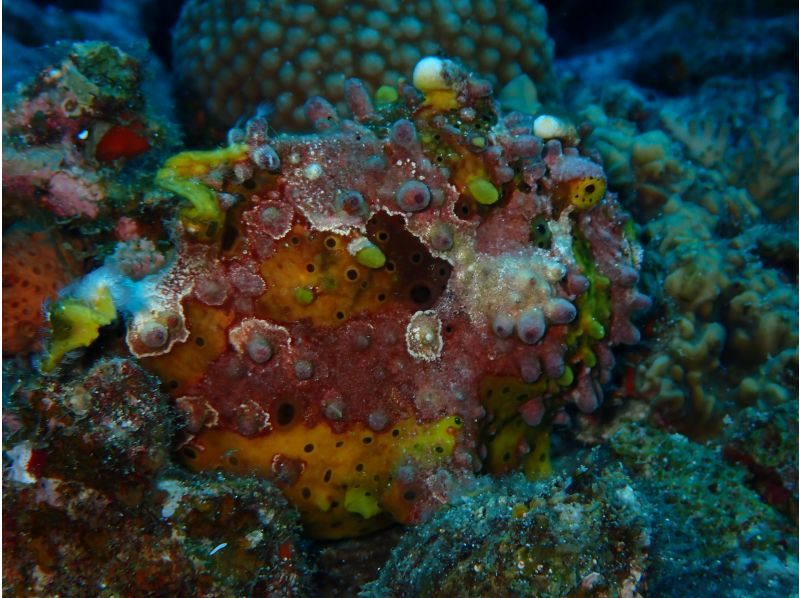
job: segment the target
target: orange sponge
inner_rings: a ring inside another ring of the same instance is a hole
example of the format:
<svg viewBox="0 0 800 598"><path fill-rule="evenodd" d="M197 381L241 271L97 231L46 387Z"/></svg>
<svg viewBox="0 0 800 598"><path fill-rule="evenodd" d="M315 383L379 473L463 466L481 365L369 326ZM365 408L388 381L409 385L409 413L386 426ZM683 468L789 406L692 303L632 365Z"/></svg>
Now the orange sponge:
<svg viewBox="0 0 800 598"><path fill-rule="evenodd" d="M3 284L3 304L2 344L3 354L31 352L38 349L42 330L46 322L43 307L45 301L55 299L60 289L71 279L72 269L62 255L56 242L44 232L31 232L20 227L5 233L2 244Z"/></svg>

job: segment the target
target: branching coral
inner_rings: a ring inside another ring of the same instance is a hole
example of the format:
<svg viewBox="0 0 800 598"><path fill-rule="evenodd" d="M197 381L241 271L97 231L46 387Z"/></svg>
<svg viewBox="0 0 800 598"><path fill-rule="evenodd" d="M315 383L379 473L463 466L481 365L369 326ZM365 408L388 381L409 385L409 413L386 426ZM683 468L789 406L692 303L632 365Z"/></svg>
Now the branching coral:
<svg viewBox="0 0 800 598"><path fill-rule="evenodd" d="M738 81L712 80L702 88L697 96L669 103L661 111L662 123L669 132L684 145L689 156L703 166L720 172L727 184L747 189L757 205L772 219L797 218L797 147L798 126L797 115L790 107L792 91L781 77L775 77L746 94ZM731 87L737 87L739 101L725 104L715 101L719 97L731 97Z"/></svg>

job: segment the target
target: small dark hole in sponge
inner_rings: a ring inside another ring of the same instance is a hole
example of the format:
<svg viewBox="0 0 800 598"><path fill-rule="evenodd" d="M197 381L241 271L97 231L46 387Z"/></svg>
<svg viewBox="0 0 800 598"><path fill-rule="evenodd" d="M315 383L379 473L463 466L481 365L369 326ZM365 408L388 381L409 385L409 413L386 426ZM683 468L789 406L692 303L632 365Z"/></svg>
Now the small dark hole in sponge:
<svg viewBox="0 0 800 598"><path fill-rule="evenodd" d="M432 294L431 290L428 286L424 285L417 285L412 288L410 292L410 296L413 302L418 304L422 304L427 303L430 299Z"/></svg>
<svg viewBox="0 0 800 598"><path fill-rule="evenodd" d="M283 426L288 425L294 420L295 410L294 406L288 403L283 403L285 404L280 405L277 412L277 420L278 424Z"/></svg>

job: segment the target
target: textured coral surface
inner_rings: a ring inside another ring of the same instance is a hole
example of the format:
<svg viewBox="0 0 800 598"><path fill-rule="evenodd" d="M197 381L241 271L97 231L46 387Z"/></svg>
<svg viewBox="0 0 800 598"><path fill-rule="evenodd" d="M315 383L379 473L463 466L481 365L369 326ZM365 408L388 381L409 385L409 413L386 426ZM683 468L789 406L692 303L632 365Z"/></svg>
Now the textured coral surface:
<svg viewBox="0 0 800 598"><path fill-rule="evenodd" d="M229 127L262 102L272 102L283 127L308 127L302 108L307 97L319 94L344 109L344 83L348 76L361 77L374 91L381 85L396 85L400 77L407 77L421 57L440 52L462 59L468 67L488 74L494 84L503 84L524 73L540 86L540 92L550 92L553 45L545 31L547 17L543 7L534 2L493 2L485 0L458 2L381 2L374 0L347 2L339 0L305 4L214 0L186 2L174 36L176 69L189 95L200 99L200 106L215 121Z"/></svg>
<svg viewBox="0 0 800 598"><path fill-rule="evenodd" d="M70 265L60 249L58 243L41 231L32 232L19 227L6 232L3 239L3 352L11 354L28 352L39 348L45 325L45 302L55 300L59 291L72 277Z"/></svg>

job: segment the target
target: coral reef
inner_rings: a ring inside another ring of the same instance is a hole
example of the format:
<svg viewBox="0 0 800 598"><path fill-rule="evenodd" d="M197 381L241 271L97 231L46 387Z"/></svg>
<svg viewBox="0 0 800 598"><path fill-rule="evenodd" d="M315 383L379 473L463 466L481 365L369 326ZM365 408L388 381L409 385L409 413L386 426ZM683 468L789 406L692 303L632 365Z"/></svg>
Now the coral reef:
<svg viewBox="0 0 800 598"><path fill-rule="evenodd" d="M175 150L179 135L163 109L155 116L151 89L145 83L146 73L136 59L103 42L89 42L58 45L49 52L54 63L38 70L38 75L5 96L3 127L3 223L4 305L5 309L3 353L23 355L38 347L44 323L44 303L55 299L58 292L113 250L116 241L151 238L157 241L166 237L161 221L170 209L169 195L153 184L152 172L167 153Z"/></svg>
<svg viewBox="0 0 800 598"><path fill-rule="evenodd" d="M74 0L68 11L21 1L3 8L6 19L3 123L3 407L4 588L15 595L370 595L797 595L798 312L796 11L776 2L631 3L622 10L569 10L585 0L557 4L556 23L584 20L570 58L554 63L543 0L410 3L328 0L303 4L188 0L173 36L144 38L178 18L179 3ZM176 67L171 82L153 53L169 63L172 40ZM184 131L173 125L172 100L177 99Z"/></svg>
<svg viewBox="0 0 800 598"><path fill-rule="evenodd" d="M726 184L746 189L765 216L773 220L797 219L797 176L798 128L797 115L791 106L796 104L796 93L793 82L779 75L767 79L755 88L742 88L741 82L734 79L712 79L702 86L695 95L665 103L660 115L664 129L684 146L689 157L703 167L711 169L722 176ZM724 104L713 101L719 97L736 97L736 101Z"/></svg>
<svg viewBox="0 0 800 598"><path fill-rule="evenodd" d="M188 98L197 98L206 118L227 128L264 101L272 104L282 127L307 128L303 110L304 101L314 95L324 95L345 114L345 81L348 76L360 77L374 92L381 85L395 86L424 55L442 52L462 60L468 68L486 73L493 84L504 84L524 73L545 96L554 92L552 72L553 44L545 31L547 14L537 2L523 1L410 2L404 3L367 0L346 3L340 0L293 5L197 0L185 4L174 34L175 67Z"/></svg>
<svg viewBox="0 0 800 598"><path fill-rule="evenodd" d="M496 472L522 467L530 476L549 472L549 429L553 421L569 420L565 409L593 412L603 399L601 386L610 379L615 344L637 344L640 336L630 317L651 304L636 288L641 254L626 216L608 192L602 167L579 154L574 128L501 111L488 84L447 59L426 58L415 67L412 85L401 84L391 101L375 105L362 82L353 78L344 85L354 120L339 120L332 104L314 97L305 106L318 135L270 135L265 118L257 117L230 133L230 145L218 150L184 152L169 159L155 177L162 186L184 198L177 222L181 239L162 265L157 259L133 280L121 249L62 296L51 311L53 335L43 367L51 371L67 351L91 344L100 328L121 314L128 320L127 345L147 368L159 375L190 422L181 452L192 468L255 472L274 480L299 510L309 533L327 538L369 532L394 520L409 523L422 520L483 465Z"/></svg>
<svg viewBox="0 0 800 598"><path fill-rule="evenodd" d="M663 280L664 298L670 319L655 324L654 331L653 355L638 368L641 375L641 392L653 397L667 413L682 413L685 399L691 402L691 411L707 423L716 404L718 416L738 407L729 401L748 392L741 386L768 360L784 351L793 351L796 358L797 332L797 296L785 285L785 274L778 270L766 267L759 257L755 240L765 230L751 227L732 239L720 238L716 233L720 219L702 207L673 197L665 206L663 218L651 221L646 228L648 237L658 242L658 252L649 264L657 274L652 278ZM793 387L790 383L781 394L782 400L789 400ZM709 376L712 372L719 372L722 362L728 366L723 375ZM720 388L734 388L733 392L725 392Z"/></svg>
<svg viewBox="0 0 800 598"><path fill-rule="evenodd" d="M296 517L275 488L264 480L190 475L169 465L169 448L174 416L155 380L128 359L100 362L89 371L70 380L16 388L4 413L3 541L4 555L4 589L20 595L71 593L77 588L102 588L107 592L138 593L168 592L175 595L257 592L288 596L304 594L308 574L298 542Z"/></svg>
<svg viewBox="0 0 800 598"><path fill-rule="evenodd" d="M619 83L599 94L596 83L573 81L575 108L594 130L584 143L586 152L602 157L610 188L620 192L620 199L640 223L645 247L642 287L656 302L644 354L636 367L633 393L653 400L658 419L705 438L719 432L723 416L755 401L754 393L772 397L775 404L796 393L797 298L796 287L796 200L797 162L785 158L797 145L797 116L787 107L791 93L783 76L773 76L757 91L727 79L714 79L680 102L652 99L630 84ZM779 355L787 370L771 369L776 377L757 386L758 372ZM600 103L589 103L596 92Z"/></svg>

